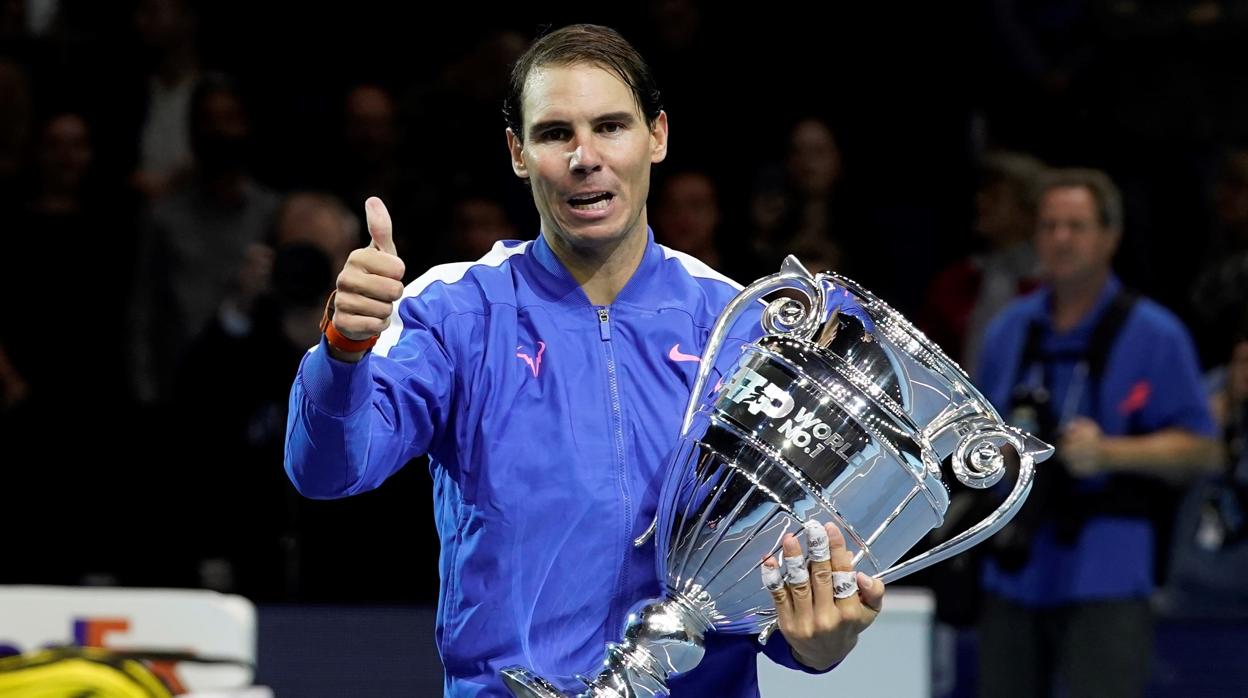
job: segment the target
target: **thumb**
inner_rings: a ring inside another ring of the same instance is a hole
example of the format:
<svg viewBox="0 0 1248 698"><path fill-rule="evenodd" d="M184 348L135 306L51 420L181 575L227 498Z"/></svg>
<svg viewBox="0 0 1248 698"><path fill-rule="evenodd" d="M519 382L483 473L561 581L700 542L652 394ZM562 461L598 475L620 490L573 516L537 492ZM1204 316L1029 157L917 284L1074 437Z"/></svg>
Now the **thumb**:
<svg viewBox="0 0 1248 698"><path fill-rule="evenodd" d="M398 256L393 240L392 220L383 202L377 197L370 197L365 204L367 225L371 239L374 248L391 255Z"/></svg>

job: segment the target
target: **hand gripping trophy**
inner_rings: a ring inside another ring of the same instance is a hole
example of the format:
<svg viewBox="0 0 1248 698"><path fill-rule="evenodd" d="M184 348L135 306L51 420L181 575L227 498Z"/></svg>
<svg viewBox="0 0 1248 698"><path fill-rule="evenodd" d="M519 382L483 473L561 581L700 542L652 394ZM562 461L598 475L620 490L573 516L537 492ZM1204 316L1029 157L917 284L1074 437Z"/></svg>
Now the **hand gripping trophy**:
<svg viewBox="0 0 1248 698"><path fill-rule="evenodd" d="M856 569L888 583L964 551L993 535L1015 515L1031 488L1034 464L1052 455L1053 447L1008 425L954 362L896 311L857 284L834 273L811 274L790 256L779 271L744 288L719 317L705 349L663 489L655 529L660 578L665 581L665 597L637 602L625 623L622 643L609 645L600 673L588 679L580 698L622 698L666 696L668 675L689 671L702 659L707 631L768 635L775 626L775 609L759 572L764 560L778 553L785 533L800 532L806 522L832 520L844 533ZM942 521L950 500L943 467L967 487L986 490L1000 481L1009 461L1017 463L1014 486L988 517L953 538L900 564L894 563ZM734 321L762 298L784 288L797 292L770 302L762 312L763 337L745 347L729 377L713 392L706 388L714 362ZM517 698L560 698L566 694L521 666L503 670L504 681Z"/></svg>

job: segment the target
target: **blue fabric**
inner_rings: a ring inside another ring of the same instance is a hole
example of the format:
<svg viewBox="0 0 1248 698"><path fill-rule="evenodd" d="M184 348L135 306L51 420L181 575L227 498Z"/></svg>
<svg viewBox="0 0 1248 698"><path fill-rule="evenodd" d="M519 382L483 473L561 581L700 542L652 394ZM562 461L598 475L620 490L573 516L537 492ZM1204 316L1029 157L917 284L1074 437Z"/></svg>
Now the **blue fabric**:
<svg viewBox="0 0 1248 698"><path fill-rule="evenodd" d="M323 344L306 355L291 392L285 468L298 489L308 497L340 497L375 488L415 455L430 454L441 548L437 642L445 668L447 696L508 696L497 673L508 665L523 665L566 689L577 688L574 673L596 674L607 643L616 641L632 604L660 594L653 539L640 549L631 544L653 520L668 451L673 448L700 356L716 317L740 287L649 240L640 267L610 307L595 308L540 236L534 243L502 243L477 264L439 266L412 284L397 308L401 324L397 341L351 366L330 358ZM673 696L757 696L754 637L720 636L710 639L706 657L694 671L673 681ZM758 313L750 312L727 345L711 384L737 359L740 344L758 334ZM778 632L763 650L780 664L801 669Z"/></svg>
<svg viewBox="0 0 1248 698"><path fill-rule="evenodd" d="M1038 380L1035 374L1015 377L1031 322L1041 323L1041 353L1054 358L1048 365L1047 386L1055 412L1067 418L1077 415L1093 418L1107 436L1150 433L1169 427L1211 437L1215 430L1204 395L1195 351L1188 333L1176 317L1157 304L1143 298L1136 303L1111 348L1099 389L1099 404L1092 404L1095 391L1084 381L1075 379L1075 366L1088 347L1094 327L1122 285L1112 276L1102 291L1093 311L1069 332L1055 333L1049 318L1051 292L1044 288L1009 305L989 326L979 372L981 391L1007 416L1016 377L1028 382ZM985 589L1020 603L1038 607L1099 599L1146 597L1153 589L1154 540L1150 524L1141 518L1101 516L1091 518L1072 546L1057 541L1052 524L1042 525L1036 534L1028 564L1016 573L1006 572L989 560L984 570ZM1104 488L1109 476L1100 476L1079 482L1084 489Z"/></svg>

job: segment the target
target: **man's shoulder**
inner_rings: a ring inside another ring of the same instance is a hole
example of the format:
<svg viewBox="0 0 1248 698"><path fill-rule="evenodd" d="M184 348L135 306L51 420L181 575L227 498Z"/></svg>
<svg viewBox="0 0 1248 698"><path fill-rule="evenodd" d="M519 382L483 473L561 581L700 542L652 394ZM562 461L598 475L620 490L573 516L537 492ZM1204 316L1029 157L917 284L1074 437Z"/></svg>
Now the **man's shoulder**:
<svg viewBox="0 0 1248 698"><path fill-rule="evenodd" d="M400 303L438 313L485 311L492 302L515 300L515 282L510 268L515 257L527 253L532 241L507 240L496 243L490 251L477 260L439 264L429 269L406 286Z"/></svg>
<svg viewBox="0 0 1248 698"><path fill-rule="evenodd" d="M1184 324L1172 311L1152 299L1142 296L1137 298L1131 316L1125 330L1136 336L1135 340L1188 341L1189 334Z"/></svg>
<svg viewBox="0 0 1248 698"><path fill-rule="evenodd" d="M1045 301L1047 293L1044 289L1039 289L1011 301L991 320L986 331L987 336L1000 339L1004 333L1019 332L1035 319L1043 315L1045 311Z"/></svg>
<svg viewBox="0 0 1248 698"><path fill-rule="evenodd" d="M672 278L684 281L690 289L706 295L708 299L721 301L721 305L725 304L742 290L743 284L723 274L696 257L660 244L658 246L663 256L663 270Z"/></svg>
<svg viewBox="0 0 1248 698"><path fill-rule="evenodd" d="M729 304L743 290L743 285L718 271L696 257L658 244L662 254L661 273L663 294L654 307L661 312L671 311L689 315L694 324L707 330L713 326ZM757 313L747 313L737 320L731 333L745 337L750 336L751 328L757 325Z"/></svg>

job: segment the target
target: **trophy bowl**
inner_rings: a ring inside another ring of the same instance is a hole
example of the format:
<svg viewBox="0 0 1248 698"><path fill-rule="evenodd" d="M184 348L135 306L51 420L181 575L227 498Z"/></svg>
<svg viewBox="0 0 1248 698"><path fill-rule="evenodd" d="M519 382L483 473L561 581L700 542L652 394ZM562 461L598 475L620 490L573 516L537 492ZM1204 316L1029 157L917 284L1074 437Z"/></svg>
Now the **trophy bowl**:
<svg viewBox="0 0 1248 698"><path fill-rule="evenodd" d="M521 666L503 670L504 682L517 698L626 698L668 695L667 677L694 668L704 655L704 636L709 631L757 634L764 643L776 624L775 605L759 574L763 560L779 553L785 533L799 533L806 521L834 522L843 532L856 569L888 583L964 551L988 538L1012 519L1031 488L1035 463L1050 457L1053 447L1007 424L952 360L895 310L849 279L827 272L812 275L790 256L779 271L744 288L719 317L705 349L663 488L654 526L658 572L665 585L664 598L638 601L626 619L622 642L608 645L603 665L579 693L565 693ZM1012 488L984 495L1002 499L990 516L933 548L898 563L928 532L942 524L949 502L947 473L969 488L987 491L1009 471L1017 471ZM732 323L768 296L787 289L789 293L767 303L761 314L763 337L743 347L735 364L713 391L706 387Z"/></svg>

